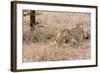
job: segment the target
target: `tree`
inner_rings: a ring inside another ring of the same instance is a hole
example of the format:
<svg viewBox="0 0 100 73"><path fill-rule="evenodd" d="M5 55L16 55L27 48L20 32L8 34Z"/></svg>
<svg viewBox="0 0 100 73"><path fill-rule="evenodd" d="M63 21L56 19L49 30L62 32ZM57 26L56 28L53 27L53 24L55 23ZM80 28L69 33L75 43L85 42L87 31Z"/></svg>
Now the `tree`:
<svg viewBox="0 0 100 73"><path fill-rule="evenodd" d="M30 26L31 30L34 29L35 25L35 10L31 10L33 11L30 11Z"/></svg>
<svg viewBox="0 0 100 73"><path fill-rule="evenodd" d="M42 15L42 13L38 11L32 10L30 12L30 29L33 30L34 30L36 25L40 23L38 22L36 22L36 16Z"/></svg>

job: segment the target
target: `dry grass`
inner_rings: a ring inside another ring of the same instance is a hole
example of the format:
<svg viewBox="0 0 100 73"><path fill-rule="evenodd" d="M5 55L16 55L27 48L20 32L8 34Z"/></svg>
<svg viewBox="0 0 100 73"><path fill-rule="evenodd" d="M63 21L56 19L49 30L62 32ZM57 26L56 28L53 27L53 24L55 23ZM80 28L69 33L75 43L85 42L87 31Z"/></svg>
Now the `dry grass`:
<svg viewBox="0 0 100 73"><path fill-rule="evenodd" d="M57 36L62 30L67 28L70 29L71 29L77 25L75 24L80 24L84 31L89 31L90 29L90 14L82 13L60 13L60 14L56 12L57 13L53 12L43 12L43 14L39 16L36 17L36 21L40 23L39 24L34 31L30 31L29 22L30 24L29 20L29 16L25 16L24 18L23 33L23 62L27 62L40 61L52 61L69 60L74 60L79 59L77 60L84 59L89 59L91 58L91 54L90 50L91 52L90 43L90 39L86 40L82 40L82 41L79 45L78 47L72 47L72 42L65 43L63 42L60 43L60 46L57 46L58 41L57 43L56 39L57 41ZM86 33L85 36L86 37L87 37ZM61 37L60 37L61 39L63 38Z"/></svg>
<svg viewBox="0 0 100 73"><path fill-rule="evenodd" d="M67 60L72 60L79 59L77 60L84 59L89 59L90 57L90 48L80 48L82 49L78 48L73 48L75 49L69 48L63 48L61 47L57 48L53 48L55 47L50 45L44 44L46 45L42 44L29 44L31 45L24 46L23 55L23 61L27 62L31 61L29 62L36 61L52 61Z"/></svg>
<svg viewBox="0 0 100 73"><path fill-rule="evenodd" d="M67 48L60 48L62 47L56 48L49 46L51 45L48 45L44 44L46 45L42 44L29 44L31 45L24 46L23 55L23 61L25 62L40 61L52 61L67 60L72 60L79 59L77 60L84 59L89 59L90 57L90 48L80 48L82 49L78 48L73 48L75 49Z"/></svg>

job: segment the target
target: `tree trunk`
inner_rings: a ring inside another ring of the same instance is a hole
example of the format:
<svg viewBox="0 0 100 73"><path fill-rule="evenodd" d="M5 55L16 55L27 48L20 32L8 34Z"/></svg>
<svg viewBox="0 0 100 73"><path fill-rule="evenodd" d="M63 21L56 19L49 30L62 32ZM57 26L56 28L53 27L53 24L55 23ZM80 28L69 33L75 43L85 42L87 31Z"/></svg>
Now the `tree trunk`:
<svg viewBox="0 0 100 73"><path fill-rule="evenodd" d="M34 29L35 25L35 10L32 10L30 16L30 29Z"/></svg>

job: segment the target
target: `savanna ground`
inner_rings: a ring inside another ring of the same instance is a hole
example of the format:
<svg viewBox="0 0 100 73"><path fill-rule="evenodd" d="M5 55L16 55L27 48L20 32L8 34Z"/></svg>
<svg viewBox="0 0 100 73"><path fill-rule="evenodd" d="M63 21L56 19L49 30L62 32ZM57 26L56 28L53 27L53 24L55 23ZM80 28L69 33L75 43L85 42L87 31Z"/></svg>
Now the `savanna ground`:
<svg viewBox="0 0 100 73"><path fill-rule="evenodd" d="M91 57L90 39L90 18L91 18L89 13L77 13L61 12L57 12L39 11L35 11L41 13L41 14L36 16L36 23L33 29L34 30L29 30L31 29L30 24L30 15L23 16L23 47L22 52L23 62L30 62L49 61L53 61L70 60L75 60L90 59ZM78 23L82 30L83 30L82 32L76 29L72 29L78 27L77 25ZM65 29L68 29L68 32L61 32ZM75 34L77 38L82 40L76 40L78 39L73 37ZM87 33L88 31L88 35ZM71 33L68 33L69 32ZM80 35L81 34L83 35ZM70 38L71 37L73 38ZM81 37L83 38L80 38ZM78 42L75 42L76 41Z"/></svg>

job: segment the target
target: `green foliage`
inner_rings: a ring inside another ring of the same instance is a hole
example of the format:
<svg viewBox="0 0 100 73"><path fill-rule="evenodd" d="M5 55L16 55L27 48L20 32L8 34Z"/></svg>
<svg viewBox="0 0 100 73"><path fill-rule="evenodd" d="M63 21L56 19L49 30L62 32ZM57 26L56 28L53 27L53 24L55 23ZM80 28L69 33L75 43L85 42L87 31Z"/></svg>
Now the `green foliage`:
<svg viewBox="0 0 100 73"><path fill-rule="evenodd" d="M38 16L43 14L40 12L36 12L31 14L33 16Z"/></svg>

